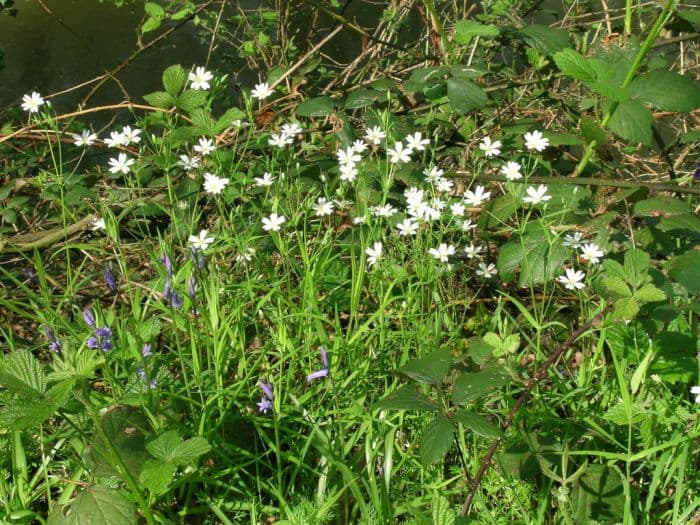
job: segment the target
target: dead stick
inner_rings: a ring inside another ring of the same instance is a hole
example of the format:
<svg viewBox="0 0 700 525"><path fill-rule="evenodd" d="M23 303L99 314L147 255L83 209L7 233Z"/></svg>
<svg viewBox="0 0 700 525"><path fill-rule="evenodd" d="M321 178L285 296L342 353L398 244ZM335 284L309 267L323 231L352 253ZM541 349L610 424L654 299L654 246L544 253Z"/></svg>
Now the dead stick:
<svg viewBox="0 0 700 525"><path fill-rule="evenodd" d="M577 339L613 308L609 306L602 311L583 325L570 336L560 347L556 349L540 367L532 378L526 382L525 389L520 395L515 404L511 409L502 426L502 432L504 433L510 428L516 415L529 398L533 388L547 377L548 370ZM491 444L486 454L480 463L478 471L471 483L470 489L460 513L460 517L464 517L469 513L473 499L480 484L491 462L493 456L500 444L502 438L496 438Z"/></svg>

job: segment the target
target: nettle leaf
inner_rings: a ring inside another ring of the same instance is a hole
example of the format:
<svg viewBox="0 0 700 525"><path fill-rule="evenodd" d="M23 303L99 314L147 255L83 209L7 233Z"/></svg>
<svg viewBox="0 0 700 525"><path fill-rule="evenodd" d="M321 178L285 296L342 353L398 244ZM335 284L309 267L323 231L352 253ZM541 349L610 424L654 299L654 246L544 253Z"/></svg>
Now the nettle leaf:
<svg viewBox="0 0 700 525"><path fill-rule="evenodd" d="M188 89L178 96L175 102L176 107L188 113L189 113L200 107L204 106L206 102L206 95L205 91Z"/></svg>
<svg viewBox="0 0 700 525"><path fill-rule="evenodd" d="M404 365L397 370L397 372L422 383L437 384L446 376L450 369L452 361L451 354L449 348L440 348L423 357L410 360Z"/></svg>
<svg viewBox="0 0 700 525"><path fill-rule="evenodd" d="M176 100L173 96L166 92L159 91L152 93L148 94L143 97L146 102L150 105L159 108L165 109L169 109L173 108L176 104Z"/></svg>
<svg viewBox="0 0 700 525"><path fill-rule="evenodd" d="M230 108L223 113L217 120L214 128L214 132L218 134L224 130L234 125L234 122L238 121L242 121L246 118L246 114L241 109L237 108Z"/></svg>
<svg viewBox="0 0 700 525"><path fill-rule="evenodd" d="M488 97L486 93L482 88L470 81L460 78L451 78L447 80L447 96L451 107L457 115L463 115L471 111L484 107L488 101Z"/></svg>
<svg viewBox="0 0 700 525"><path fill-rule="evenodd" d="M648 281L648 270L650 266L650 256L644 251L637 249L633 249L625 252L624 259L624 268L626 281L631 284L634 289L638 288Z"/></svg>
<svg viewBox="0 0 700 525"><path fill-rule="evenodd" d="M512 334L502 337L497 334L492 332L488 332L483 337L483 341L492 347L493 351L492 353L494 357L500 357L515 353L518 349L520 345L520 338L518 334Z"/></svg>
<svg viewBox="0 0 700 525"><path fill-rule="evenodd" d="M410 385L404 385L393 392L387 397L373 405L372 409L406 410L415 411L434 411L438 409L430 400Z"/></svg>
<svg viewBox="0 0 700 525"><path fill-rule="evenodd" d="M640 307L639 303L632 297L625 297L618 299L615 303L612 317L616 320L630 320L634 319L639 311Z"/></svg>
<svg viewBox="0 0 700 525"><path fill-rule="evenodd" d="M154 495L161 495L167 492L177 468L174 464L158 460L147 460L139 476L139 482L151 491Z"/></svg>
<svg viewBox="0 0 700 525"><path fill-rule="evenodd" d="M0 407L0 428L12 430L23 430L38 426L52 416L55 412L55 408L51 403L47 403L44 399L24 399L20 398L12 400Z"/></svg>
<svg viewBox="0 0 700 525"><path fill-rule="evenodd" d="M611 295L618 298L627 297L632 297L632 291L624 279L614 275L607 275L602 278L602 284Z"/></svg>
<svg viewBox="0 0 700 525"><path fill-rule="evenodd" d="M177 444L168 454L168 461L172 462L178 465L192 463L201 456L207 453L211 450L211 446L207 440L207 439L201 436L197 436Z"/></svg>
<svg viewBox="0 0 700 525"><path fill-rule="evenodd" d="M645 107L642 103L634 100L625 100L619 103L608 124L611 131L622 139L635 143L641 143L645 145L650 146L652 142L652 129L653 117L651 111Z"/></svg>
<svg viewBox="0 0 700 525"><path fill-rule="evenodd" d="M584 116L581 120L580 127L582 134L586 141L596 141L597 145L601 146L607 144L608 140L608 135L603 128L600 127L593 119Z"/></svg>
<svg viewBox="0 0 700 525"><path fill-rule="evenodd" d="M323 117L331 114L334 110L334 100L327 96L320 96L305 101L296 108L296 114L303 117Z"/></svg>
<svg viewBox="0 0 700 525"><path fill-rule="evenodd" d="M183 440L176 430L168 430L158 435L147 443L146 446L147 451L156 458L164 461L168 460L171 450Z"/></svg>
<svg viewBox="0 0 700 525"><path fill-rule="evenodd" d="M443 459L452 445L455 428L449 419L444 414L436 414L432 421L426 427L421 438L419 450L420 459L423 466L427 467Z"/></svg>
<svg viewBox="0 0 700 525"><path fill-rule="evenodd" d="M482 24L470 19L457 21L455 26L454 41L460 44L467 45L474 37L489 38L496 38L499 34L499 30L497 26L492 24Z"/></svg>
<svg viewBox="0 0 700 525"><path fill-rule="evenodd" d="M162 80L165 91L174 97L178 95L178 93L184 89L187 81L187 72L181 65L172 65L165 69L162 76Z"/></svg>
<svg viewBox="0 0 700 525"><path fill-rule="evenodd" d="M510 379L503 369L497 367L493 367L477 372L467 372L462 374L456 379L451 398L454 404L461 405L479 399L488 395L508 383Z"/></svg>
<svg viewBox="0 0 700 525"><path fill-rule="evenodd" d="M638 302L643 303L657 302L666 300L667 298L663 291L652 284L646 284L634 292L634 297Z"/></svg>
<svg viewBox="0 0 700 525"><path fill-rule="evenodd" d="M700 293L700 251L692 250L680 255L674 257L666 263L666 268L670 277L687 289L689 293L696 294Z"/></svg>
<svg viewBox="0 0 700 525"><path fill-rule="evenodd" d="M47 525L136 525L138 521L134 506L116 490L104 486L96 485L86 489L77 496L67 511L63 509L58 509L48 518Z"/></svg>
<svg viewBox="0 0 700 525"><path fill-rule="evenodd" d="M494 439L501 437L501 432L498 426L495 425L482 416L472 411L465 409L461 409L455 413L455 420L474 432L485 437Z"/></svg>
<svg viewBox="0 0 700 525"><path fill-rule="evenodd" d="M534 24L522 28L520 32L527 44L539 51L546 54L551 55L560 51L567 47L569 43L569 33L561 29L548 27L543 25Z"/></svg>
<svg viewBox="0 0 700 525"><path fill-rule="evenodd" d="M32 396L39 396L46 391L46 378L41 364L28 350L19 350L12 352L4 358L0 364L0 383L14 393Z"/></svg>
<svg viewBox="0 0 700 525"><path fill-rule="evenodd" d="M570 48L567 48L554 54L553 58L558 68L566 75L575 79L587 82L594 82L597 77L597 72L594 66L585 56Z"/></svg>
<svg viewBox="0 0 700 525"><path fill-rule="evenodd" d="M436 494L432 499L432 525L455 525L456 515L450 504L449 500L442 495Z"/></svg>
<svg viewBox="0 0 700 525"><path fill-rule="evenodd" d="M663 111L690 112L700 107L700 87L690 77L669 71L651 71L635 78L630 86L632 98L651 105Z"/></svg>

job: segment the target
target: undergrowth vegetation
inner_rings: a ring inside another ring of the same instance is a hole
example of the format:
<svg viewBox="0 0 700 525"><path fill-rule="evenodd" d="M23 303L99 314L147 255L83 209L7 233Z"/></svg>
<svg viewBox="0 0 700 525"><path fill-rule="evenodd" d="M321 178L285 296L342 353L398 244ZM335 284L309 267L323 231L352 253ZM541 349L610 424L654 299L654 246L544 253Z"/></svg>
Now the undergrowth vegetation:
<svg viewBox="0 0 700 525"><path fill-rule="evenodd" d="M698 10L677 3L628 5L591 16L588 3L572 3L555 27L527 22L536 5L518 1L486 2L464 12L458 2L382 2L383 12L372 33L354 23L337 3L286 3L222 17L227 2L146 4L141 42L194 20L213 45L234 40L240 54L261 75L259 84L236 87L225 68L175 63L163 70L161 90L106 107L89 106L90 93L77 111L56 112L60 97L31 92L2 114L0 189L0 460L0 519L4 523L416 524L503 523L695 523L700 519L698 341L700 274L697 147L699 102L697 41ZM352 63L339 65L323 55L324 46L342 30L363 44ZM302 19L326 20L330 28L309 39L294 26ZM93 131L90 115L117 111L118 122ZM414 41L401 32L411 23L419 28Z"/></svg>

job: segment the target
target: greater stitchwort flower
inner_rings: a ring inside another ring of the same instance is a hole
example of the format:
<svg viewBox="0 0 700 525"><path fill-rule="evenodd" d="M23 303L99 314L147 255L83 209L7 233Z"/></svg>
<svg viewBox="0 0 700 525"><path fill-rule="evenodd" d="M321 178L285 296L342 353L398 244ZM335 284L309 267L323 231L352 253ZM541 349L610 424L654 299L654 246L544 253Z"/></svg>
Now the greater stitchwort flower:
<svg viewBox="0 0 700 525"><path fill-rule="evenodd" d="M518 180L522 178L521 169L521 165L517 162L509 161L500 168L500 174L506 177L510 181Z"/></svg>
<svg viewBox="0 0 700 525"><path fill-rule="evenodd" d="M206 192L212 195L218 195L224 190L226 186L230 181L226 178L219 177L216 175L209 173L204 173L204 182L203 187Z"/></svg>
<svg viewBox="0 0 700 525"><path fill-rule="evenodd" d="M210 89L210 85L209 81L213 79L213 74L205 69L206 68L200 66L195 68L195 71L188 74L188 79L191 83L190 85L191 89L198 90L206 90Z"/></svg>
<svg viewBox="0 0 700 525"><path fill-rule="evenodd" d="M21 106L23 110L29 113L37 113L40 107L45 104L45 101L38 92L32 92L31 95L23 95L23 102Z"/></svg>
<svg viewBox="0 0 700 525"><path fill-rule="evenodd" d="M263 177L258 177L254 178L254 181L256 186L265 187L270 186L274 183L274 179L272 175L268 172L264 172Z"/></svg>
<svg viewBox="0 0 700 525"><path fill-rule="evenodd" d="M528 150L534 150L540 152L544 151L549 144L549 140L543 136L541 132L537 130L525 133L524 136L525 145Z"/></svg>
<svg viewBox="0 0 700 525"><path fill-rule="evenodd" d="M574 249L578 249L582 246L583 234L577 231L576 232L570 233L565 235L563 240L561 244L566 247L569 247Z"/></svg>
<svg viewBox="0 0 700 525"><path fill-rule="evenodd" d="M109 171L114 174L119 173L127 174L130 172L131 166L135 163L135 159L128 158L126 154L120 153L117 158L113 158L109 159L109 163L110 167Z"/></svg>
<svg viewBox="0 0 700 525"><path fill-rule="evenodd" d="M332 214L334 210L334 202L330 201L323 197L319 197L317 203L312 206L313 210L317 216L327 216Z"/></svg>
<svg viewBox="0 0 700 525"><path fill-rule="evenodd" d="M491 195L490 191L487 192L483 186L477 185L473 191L471 190L466 191L464 195L464 201L468 204L474 207L479 207L483 203L489 199Z"/></svg>
<svg viewBox="0 0 700 525"><path fill-rule="evenodd" d="M71 134L75 145L79 147L86 146L90 146L94 144L98 137L95 133L93 133L88 129L84 129L80 135L76 134Z"/></svg>
<svg viewBox="0 0 700 525"><path fill-rule="evenodd" d="M596 244L592 243L581 245L580 249L582 258L591 264L597 264L604 255L604 251L599 248Z"/></svg>
<svg viewBox="0 0 700 525"><path fill-rule="evenodd" d="M213 140L205 137L201 137L198 141L198 145L195 145L193 149L203 157L207 156L217 149L214 144Z"/></svg>
<svg viewBox="0 0 700 525"><path fill-rule="evenodd" d="M259 100L263 100L267 98L272 95L274 91L272 90L266 82L256 84L254 88L251 92L251 96Z"/></svg>
<svg viewBox="0 0 700 525"><path fill-rule="evenodd" d="M414 219L406 218L401 222L396 225L400 236L412 236L416 235L419 227L419 225Z"/></svg>
<svg viewBox="0 0 700 525"><path fill-rule="evenodd" d="M268 217L264 217L262 220L263 226L263 230L268 231L273 231L277 232L280 231L282 224L286 223L286 217L282 216L275 213L271 213Z"/></svg>
<svg viewBox="0 0 700 525"><path fill-rule="evenodd" d="M426 146L430 144L430 140L422 138L421 132L416 132L412 135L408 135L406 138L407 147L409 150L422 151L426 150Z"/></svg>
<svg viewBox="0 0 700 525"><path fill-rule="evenodd" d="M374 127L366 129L365 134L365 140L369 143L375 145L379 145L386 136L385 132L378 126L374 126Z"/></svg>
<svg viewBox="0 0 700 525"><path fill-rule="evenodd" d="M383 244L380 242L374 242L373 247L366 248L365 252L367 256L367 263L369 267L371 267L376 264L379 259L381 258L383 250Z"/></svg>
<svg viewBox="0 0 700 525"><path fill-rule="evenodd" d="M214 242L215 238L209 235L209 231L207 229L203 229L196 235L190 235L188 239L190 245L195 249L204 251Z"/></svg>
<svg viewBox="0 0 700 525"><path fill-rule="evenodd" d="M501 151L500 149L502 145L501 141L497 140L492 142L489 136L484 137L479 145L479 149L483 151L485 157L492 157L500 155Z"/></svg>
<svg viewBox="0 0 700 525"><path fill-rule="evenodd" d="M437 249L433 248L429 249L429 254L443 263L448 262L449 256L455 255L455 248L453 245L449 245L445 243L441 243Z"/></svg>
<svg viewBox="0 0 700 525"><path fill-rule="evenodd" d="M690 390L690 394L694 396L694 402L700 404L700 386L691 386Z"/></svg>
<svg viewBox="0 0 700 525"><path fill-rule="evenodd" d="M578 290L582 289L586 286L583 282L585 278L584 272L575 270L571 268L567 268L564 275L557 277L557 281L562 284L563 284L566 289L573 290Z"/></svg>
<svg viewBox="0 0 700 525"><path fill-rule="evenodd" d="M497 270L494 264L490 262L487 266L484 262L480 262L476 271L476 274L481 276L484 278L489 279L497 274Z"/></svg>
<svg viewBox="0 0 700 525"><path fill-rule="evenodd" d="M410 161L410 156L412 152L411 148L404 147L403 143L400 141L396 141L393 148L387 149L387 153L390 158L390 162L395 164L400 163L406 163Z"/></svg>
<svg viewBox="0 0 700 525"><path fill-rule="evenodd" d="M536 188L531 186L526 189L527 197L523 198L523 201L532 205L536 205L542 202L546 202L552 198L551 195L547 194L547 187L541 184Z"/></svg>

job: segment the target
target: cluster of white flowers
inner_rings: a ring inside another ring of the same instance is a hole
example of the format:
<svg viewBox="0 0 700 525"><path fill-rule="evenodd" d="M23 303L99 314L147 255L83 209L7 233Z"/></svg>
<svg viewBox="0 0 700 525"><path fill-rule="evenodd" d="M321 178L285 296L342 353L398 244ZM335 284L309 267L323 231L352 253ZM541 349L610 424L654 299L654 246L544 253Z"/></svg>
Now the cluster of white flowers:
<svg viewBox="0 0 700 525"><path fill-rule="evenodd" d="M275 147L283 148L294 143L294 139L302 130L301 126L296 122L293 122L282 125L279 133L271 133L270 137L268 140L268 144Z"/></svg>
<svg viewBox="0 0 700 525"><path fill-rule="evenodd" d="M128 146L134 144L139 144L141 140L140 134L143 132L137 128L132 128L128 125L123 127L121 131L112 131L109 138L104 139L104 143L109 147L115 147Z"/></svg>
<svg viewBox="0 0 700 525"><path fill-rule="evenodd" d="M580 251L580 258L592 265L599 263L605 253L597 244L591 243L584 243L582 232L574 232L565 235L561 245ZM585 282L586 275L583 271L570 268L566 268L565 273L557 278L557 281L563 285L566 289L573 290L582 290L585 286Z"/></svg>

